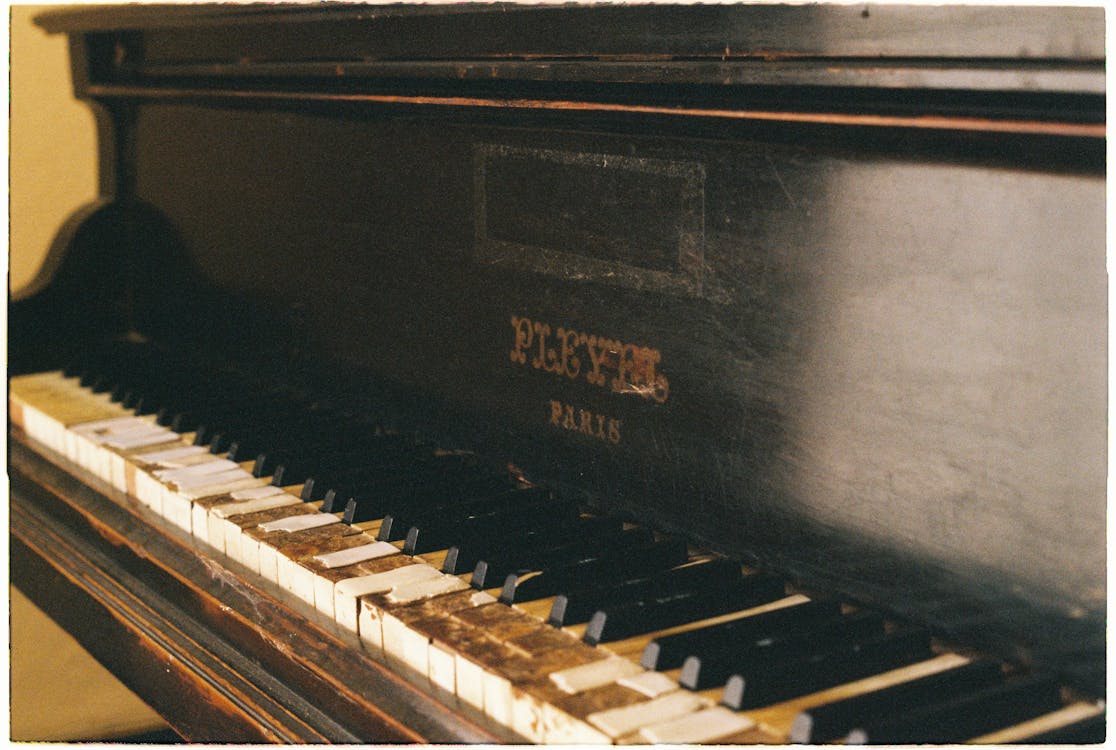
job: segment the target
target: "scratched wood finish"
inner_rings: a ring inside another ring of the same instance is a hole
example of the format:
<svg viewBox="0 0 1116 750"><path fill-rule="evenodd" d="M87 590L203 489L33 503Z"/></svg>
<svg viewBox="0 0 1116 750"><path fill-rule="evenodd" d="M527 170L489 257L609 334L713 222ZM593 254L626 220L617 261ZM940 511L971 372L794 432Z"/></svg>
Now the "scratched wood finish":
<svg viewBox="0 0 1116 750"><path fill-rule="evenodd" d="M124 682L138 692L189 741L288 742L494 742L514 739L505 729L468 720L421 693L363 653L355 639L303 617L305 606L252 576L241 576L234 565L215 561L183 536L146 521L147 511L74 466L68 467L80 480L30 450L16 430L12 444L13 511L13 580Z"/></svg>
<svg viewBox="0 0 1116 750"><path fill-rule="evenodd" d="M460 8L261 15L211 10L58 13L44 23L73 33L77 90L104 111L102 191L119 199L87 218L70 247L74 265L125 267L128 278L66 276L13 311L14 362L47 360L99 333L137 329L160 341L366 401L445 444L466 446L595 506L619 509L806 582L926 622L953 636L1096 686L1104 675L1106 329L1103 32L1097 10L891 8L739 7L514 10L497 6L472 13ZM654 244L655 259L639 256L641 225L665 226L676 242ZM863 88L845 58L874 58ZM323 77L322 59L339 61L340 73ZM543 35L564 12L576 22ZM631 359L606 358L606 340Z"/></svg>

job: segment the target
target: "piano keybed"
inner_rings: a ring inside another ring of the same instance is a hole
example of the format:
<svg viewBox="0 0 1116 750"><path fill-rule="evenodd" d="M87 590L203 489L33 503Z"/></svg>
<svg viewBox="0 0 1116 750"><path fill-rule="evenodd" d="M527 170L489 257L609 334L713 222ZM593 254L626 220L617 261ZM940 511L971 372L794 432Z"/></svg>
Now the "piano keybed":
<svg viewBox="0 0 1116 750"><path fill-rule="evenodd" d="M556 743L1009 742L1093 741L1104 736L1103 703L1077 695L1050 678L952 650L923 630L850 605L809 596L780 580L617 519L590 516L511 475L484 468L466 452L441 450L312 401L280 401L280 393L253 394L244 382L204 393L177 367L130 345L60 371L17 377L10 380L10 420L36 441L129 495L165 521L314 607L320 615L357 634L366 649L452 701L472 707L533 743Z"/></svg>

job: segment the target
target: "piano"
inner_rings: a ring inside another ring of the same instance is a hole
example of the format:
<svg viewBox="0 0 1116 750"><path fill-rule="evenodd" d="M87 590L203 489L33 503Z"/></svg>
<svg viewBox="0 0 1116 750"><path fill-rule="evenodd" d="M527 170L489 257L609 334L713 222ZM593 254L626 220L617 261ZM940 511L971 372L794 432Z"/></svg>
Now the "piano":
<svg viewBox="0 0 1116 750"><path fill-rule="evenodd" d="M440 743L1099 742L1105 738L1107 308L1104 17L1102 8L862 5L535 5L469 4L94 6L49 10L37 23L69 38L75 94L97 115L100 197L60 226L42 277L9 306L11 580L191 741Z"/></svg>

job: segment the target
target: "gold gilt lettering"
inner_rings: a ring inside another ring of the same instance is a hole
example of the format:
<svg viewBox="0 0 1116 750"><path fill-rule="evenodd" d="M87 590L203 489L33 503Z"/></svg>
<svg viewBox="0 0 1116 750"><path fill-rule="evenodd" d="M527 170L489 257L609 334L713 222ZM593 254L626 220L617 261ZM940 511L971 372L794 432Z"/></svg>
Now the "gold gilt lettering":
<svg viewBox="0 0 1116 750"><path fill-rule="evenodd" d="M621 437L621 420L613 418L552 399L549 403L550 414L549 421L552 425L572 432L576 432L614 445L619 444Z"/></svg>
<svg viewBox="0 0 1116 750"><path fill-rule="evenodd" d="M557 331L557 335L561 341L561 364L559 372L572 379L576 379L580 373L580 358L575 354L579 338L578 332L559 327Z"/></svg>
<svg viewBox="0 0 1116 750"><path fill-rule="evenodd" d="M668 377L661 371L662 354L659 350L564 327L553 328L548 324L521 316L511 316L513 331L513 347L510 352L510 359L514 364L527 365L527 352L533 349L536 353L529 359L532 368L573 380L582 379L592 385L608 389L614 393L635 395L661 404L668 401L670 390ZM575 414L569 418L576 424L580 423Z"/></svg>
<svg viewBox="0 0 1116 750"><path fill-rule="evenodd" d="M515 336L514 347L510 354L511 361L518 364L526 364L526 356L524 349L530 347L533 339L533 334L532 323L529 319L516 316L512 316L511 321L512 325L515 330Z"/></svg>
<svg viewBox="0 0 1116 750"><path fill-rule="evenodd" d="M602 347L598 347L598 338L594 335L588 335L582 334L579 338L579 343L586 348L589 354L592 367L592 371L586 376L587 381L594 385L601 386L605 384L606 380L605 376L601 373L601 369L604 362L604 357L607 350Z"/></svg>
<svg viewBox="0 0 1116 750"><path fill-rule="evenodd" d="M549 325L543 324L538 322L534 322L533 327L535 335L538 337L538 355L532 359L532 366L536 369L544 369L547 363L546 356L548 351L546 345L551 330ZM553 350L549 350L552 356L553 356Z"/></svg>

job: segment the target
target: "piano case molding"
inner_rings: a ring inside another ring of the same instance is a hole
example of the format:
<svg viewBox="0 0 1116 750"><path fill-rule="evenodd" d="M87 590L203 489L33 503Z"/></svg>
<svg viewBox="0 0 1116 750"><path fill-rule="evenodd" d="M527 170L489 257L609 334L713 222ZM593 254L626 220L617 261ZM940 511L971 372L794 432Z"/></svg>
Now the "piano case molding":
<svg viewBox="0 0 1116 750"><path fill-rule="evenodd" d="M234 6L65 10L41 16L45 29L71 34L77 95L102 109L102 193L114 201L84 223L58 272L121 247L133 275L108 281L75 273L106 305L76 325L44 291L11 307L13 366L38 370L106 331L136 335L392 409L400 424L448 444L467 446L594 507L619 511L826 590L899 614L1007 658L1055 670L1076 685L1103 690L1105 610L1106 307L1103 13L1099 9L764 6L549 8L496 5L261 10ZM589 340L612 342L633 359L600 375ZM642 197L635 208L616 198L617 190ZM46 344L34 331L70 331Z"/></svg>

